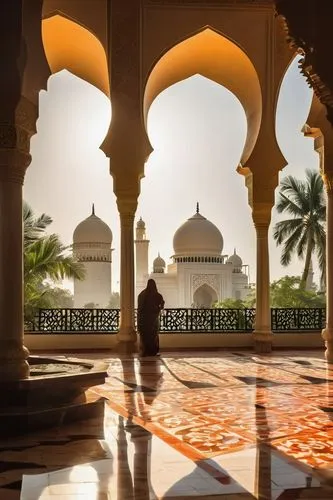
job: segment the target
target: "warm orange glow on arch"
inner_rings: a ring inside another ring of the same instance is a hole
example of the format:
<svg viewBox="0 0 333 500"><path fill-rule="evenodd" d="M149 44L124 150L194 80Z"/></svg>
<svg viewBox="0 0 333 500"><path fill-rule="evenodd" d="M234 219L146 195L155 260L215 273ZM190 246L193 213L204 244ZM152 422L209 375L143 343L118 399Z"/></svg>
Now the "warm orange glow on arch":
<svg viewBox="0 0 333 500"><path fill-rule="evenodd" d="M55 73L65 69L96 87L109 97L110 91L107 60L104 48L99 40L87 29L73 21L61 15L57 14L47 18L42 21L42 32L43 42L47 59L52 72Z"/></svg>
<svg viewBox="0 0 333 500"><path fill-rule="evenodd" d="M262 95L258 75L248 56L234 43L211 29L206 29L176 45L163 55L152 70L147 82L144 98L144 116L146 121L150 105L159 94L172 85L188 78L196 74L200 74L222 85L232 92L240 101L245 111L248 125L248 133L241 161L244 164L249 157L257 140L261 122L262 108Z"/></svg>

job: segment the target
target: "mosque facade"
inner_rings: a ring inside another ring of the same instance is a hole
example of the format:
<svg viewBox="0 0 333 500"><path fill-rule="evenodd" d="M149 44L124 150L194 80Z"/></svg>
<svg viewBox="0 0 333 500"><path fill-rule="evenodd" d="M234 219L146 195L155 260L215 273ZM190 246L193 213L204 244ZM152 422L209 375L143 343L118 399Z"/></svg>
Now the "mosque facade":
<svg viewBox="0 0 333 500"><path fill-rule="evenodd" d="M174 252L171 263L167 265L164 259L159 255L154 259L151 272L149 269L149 241L146 236L146 227L142 218L137 222L135 246L136 254L136 297L145 288L147 280L151 278L155 280L159 291L164 297L166 308L210 308L215 302L219 302L227 298L244 299L249 291L249 279L245 269L249 266L244 266L241 258L234 252L230 257L222 254L224 242L220 230L200 213L198 204L196 213L178 228L174 235L173 242Z"/></svg>
<svg viewBox="0 0 333 500"><path fill-rule="evenodd" d="M108 225L95 214L95 209L93 204L91 215L81 222L75 229L73 235L73 257L84 265L85 277L83 280L74 279L74 308L90 307L103 308L107 307L110 301L112 290L112 241L113 237L112 232Z"/></svg>

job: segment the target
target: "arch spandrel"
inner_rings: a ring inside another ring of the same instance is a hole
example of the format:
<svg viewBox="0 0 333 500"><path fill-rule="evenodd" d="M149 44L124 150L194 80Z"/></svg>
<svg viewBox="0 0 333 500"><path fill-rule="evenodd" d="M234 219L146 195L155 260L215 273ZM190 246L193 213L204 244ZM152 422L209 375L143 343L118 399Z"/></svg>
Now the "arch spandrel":
<svg viewBox="0 0 333 500"><path fill-rule="evenodd" d="M273 22L275 17L274 2L254 2L250 0L240 2L220 0L215 1L213 6L209 0L204 0L192 2L161 0L145 0L143 12L143 53L142 57L143 73L147 75L154 62L168 49L186 38L189 33L197 33L202 30L204 26L210 27L231 40L235 40L238 44L247 54L256 68L261 82L264 82L267 68L266 60L268 35L268 24Z"/></svg>
<svg viewBox="0 0 333 500"><path fill-rule="evenodd" d="M207 27L198 33L187 38L170 49L157 61L148 78L144 95L144 116L146 120L149 109L153 101L159 94L172 85L188 78L196 74L200 74L205 77L222 85L232 92L239 100L244 108L248 124L248 133L242 159L244 163L251 153L256 142L260 127L262 111L262 94L258 76L254 66L243 50L232 41Z"/></svg>
<svg viewBox="0 0 333 500"><path fill-rule="evenodd" d="M70 19L58 13L42 20L42 34L44 47L47 59L52 73L56 73L64 69L66 69L75 75L91 84L103 92L106 96L110 97L110 89L107 58L103 46L96 36L87 29Z"/></svg>
<svg viewBox="0 0 333 500"><path fill-rule="evenodd" d="M69 18L90 31L99 39L107 51L107 8L108 0L43 0L43 18L51 17L56 12L62 13L65 17Z"/></svg>

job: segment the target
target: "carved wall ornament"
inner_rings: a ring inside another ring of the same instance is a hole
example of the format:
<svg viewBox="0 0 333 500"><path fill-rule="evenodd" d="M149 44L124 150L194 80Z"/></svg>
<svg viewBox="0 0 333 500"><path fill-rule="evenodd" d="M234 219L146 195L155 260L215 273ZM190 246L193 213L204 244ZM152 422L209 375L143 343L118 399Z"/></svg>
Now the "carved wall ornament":
<svg viewBox="0 0 333 500"><path fill-rule="evenodd" d="M30 140L32 133L25 129L14 125L9 123L0 123L0 149L17 149L22 152L29 153L30 149Z"/></svg>
<svg viewBox="0 0 333 500"><path fill-rule="evenodd" d="M219 276L215 274L196 274L192 276L192 293L193 293L203 285L207 285L214 289L217 294L219 293L220 283Z"/></svg>
<svg viewBox="0 0 333 500"><path fill-rule="evenodd" d="M21 98L17 106L15 115L16 125L30 132L30 137L36 133L36 124L38 117L38 107L33 103L23 96Z"/></svg>
<svg viewBox="0 0 333 500"><path fill-rule="evenodd" d="M17 131L15 125L14 125L7 123L0 123L0 149L14 148L16 147L17 139Z"/></svg>

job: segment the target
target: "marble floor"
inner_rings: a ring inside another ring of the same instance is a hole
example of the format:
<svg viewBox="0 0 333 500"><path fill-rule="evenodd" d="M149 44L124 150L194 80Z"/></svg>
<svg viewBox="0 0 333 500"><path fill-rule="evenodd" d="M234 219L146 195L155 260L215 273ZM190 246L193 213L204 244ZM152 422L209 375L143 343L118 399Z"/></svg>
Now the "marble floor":
<svg viewBox="0 0 333 500"><path fill-rule="evenodd" d="M102 354L76 354L75 358L88 359L104 358L109 364L107 382L90 390L89 397L102 397L105 401L104 420L98 418L43 431L13 439L0 441L0 500L75 500L96 500L219 499L260 499L264 500L333 499L333 445L333 365L326 365L321 351L276 352L271 355L257 356L250 352L217 352L211 353L165 353L159 358L139 358L135 356L113 356Z"/></svg>

